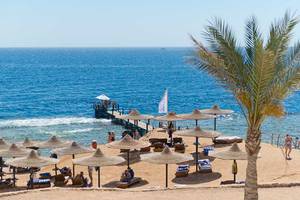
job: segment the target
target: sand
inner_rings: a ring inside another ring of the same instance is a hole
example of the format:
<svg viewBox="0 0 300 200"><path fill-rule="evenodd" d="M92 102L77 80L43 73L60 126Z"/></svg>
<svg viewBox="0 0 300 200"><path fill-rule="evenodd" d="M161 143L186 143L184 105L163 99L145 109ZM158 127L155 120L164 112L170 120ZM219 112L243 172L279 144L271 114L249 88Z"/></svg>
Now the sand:
<svg viewBox="0 0 300 200"><path fill-rule="evenodd" d="M293 159L287 162L284 158L282 149L262 142L261 157L258 161L258 180L259 184L266 184L268 185L276 183L296 183L300 182L300 151L294 150L291 155ZM169 188L187 188L191 187L200 188L195 191L201 196L201 187L220 187L220 182L226 180L232 179L231 169L232 161L216 159L212 159L213 174L205 174L195 173L195 167L192 161L189 176L182 178L175 178L176 165L169 165ZM165 182L165 166L151 164L144 162L140 162L138 154L131 154L134 158L131 166L134 170L136 175L144 180L140 184L133 186L133 190L156 189L160 189L164 188ZM127 168L125 163L119 166L107 167L101 168L101 184L103 188L116 188L116 182L120 179L121 172ZM213 189L210 193L212 199L222 196L235 197L234 193L242 198L243 189ZM245 180L246 161L238 161L238 167L239 171L237 177L238 180ZM192 153L195 151L194 138L183 138L187 146L186 153ZM23 189L28 179L28 173L21 175L17 175L18 181L17 183L18 189ZM119 150L109 149L102 145L101 148L104 153L110 155L122 155ZM262 189L262 196L272 194L272 190L276 191L280 189L283 194L289 190L281 187L274 189ZM71 166L71 156L61 157L61 161L58 166ZM104 196L110 196L127 195L130 199L130 193L108 192L102 192ZM172 193L177 194L174 190L166 192L154 192L153 195L162 196ZM76 166L76 173L83 171L87 177L87 167ZM200 139L200 144L204 146L212 143L210 139ZM53 166L42 168L42 172L52 172ZM156 131L149 137L155 137L158 135L161 137L167 136ZM58 194L51 192L42 192L41 195L49 196ZM97 187L97 175L94 170L94 187ZM215 147L216 151L224 150L227 146ZM176 197L184 197L183 193L177 192L181 196L173 195ZM96 195L95 192L87 192L87 195ZM291 188L296 191L300 192L300 188ZM244 143L238 145L244 150ZM0 194L8 191L0 190ZM72 194L76 195L77 191L72 191ZM206 158L202 153L200 158ZM135 193L138 195L143 195L143 193ZM24 194L24 199L29 194ZM98 190L97 194L101 192ZM196 197L196 194L192 194ZM35 199L33 197L29 199ZM85 155L80 155L80 157Z"/></svg>
<svg viewBox="0 0 300 200"><path fill-rule="evenodd" d="M39 200L43 199L68 200L95 199L108 200L117 199L128 200L132 200L134 195L134 199L151 200L167 200L165 199L180 200L187 199L192 200L196 200L200 199L211 200L227 199L242 200L243 198L243 189L239 188L217 188L209 189L199 188L197 189L182 189L162 191L150 191L146 192L136 191L133 192L129 191L114 191L80 190L61 189L57 189L50 191L46 191L30 192L11 196L3 197L2 198L0 194L1 200ZM269 188L259 189L259 199L262 200L294 200L299 199L300 189L299 187L292 187L290 188Z"/></svg>

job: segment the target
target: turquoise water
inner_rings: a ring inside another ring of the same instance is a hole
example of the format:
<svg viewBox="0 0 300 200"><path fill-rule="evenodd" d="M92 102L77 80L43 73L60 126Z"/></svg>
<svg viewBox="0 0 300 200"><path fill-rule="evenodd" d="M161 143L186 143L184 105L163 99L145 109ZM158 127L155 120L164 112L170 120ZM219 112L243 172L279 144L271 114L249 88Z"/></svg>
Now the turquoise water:
<svg viewBox="0 0 300 200"><path fill-rule="evenodd" d="M190 112L195 108L206 108L216 104L227 109L232 109L236 112L231 116L223 117L218 120L218 130L228 135L238 135L243 136L245 132L245 122L236 103L231 94L217 85L214 80L186 63L187 58L192 54L192 49L184 48L105 48L41 49L0 49L0 136L12 141L21 140L26 136L42 141L52 135L57 135L68 140L76 140L84 144L89 143L91 139L96 139L102 143L106 142L106 133L111 130L115 131L119 137L123 127L112 125L107 119L94 120L92 106L96 96L104 93L118 102L126 109L136 108L144 113L157 114L157 106L165 88L169 88L169 109L178 113ZM299 126L299 116L300 107L298 103L300 96L298 92L285 102L289 115L282 119L272 119L267 121L264 126L264 139L268 140L270 133L287 133L298 134ZM204 121L200 124L206 128L212 128L213 121ZM192 126L187 122L181 122L180 126Z"/></svg>

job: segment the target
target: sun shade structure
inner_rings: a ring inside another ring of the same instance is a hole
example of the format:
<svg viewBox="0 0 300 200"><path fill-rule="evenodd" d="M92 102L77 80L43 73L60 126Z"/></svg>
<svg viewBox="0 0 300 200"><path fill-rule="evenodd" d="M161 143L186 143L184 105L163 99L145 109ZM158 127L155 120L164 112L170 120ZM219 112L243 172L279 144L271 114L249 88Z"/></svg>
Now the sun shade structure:
<svg viewBox="0 0 300 200"><path fill-rule="evenodd" d="M42 157L38 155L36 151L32 150L31 149L30 153L23 157L10 159L5 162L5 164L9 165L14 167L14 176L15 174L15 167L30 168L31 168L30 181L32 184L32 172L33 174L32 168L40 168L45 166L57 164L59 160L57 159ZM15 176L14 179L15 181ZM15 182L14 183L15 185Z"/></svg>
<svg viewBox="0 0 300 200"><path fill-rule="evenodd" d="M3 138L0 138L0 150L8 149L10 146L10 144L6 142Z"/></svg>
<svg viewBox="0 0 300 200"><path fill-rule="evenodd" d="M16 144L12 144L8 149L0 151L0 156L3 157L10 158L21 157L26 155L30 152L29 151L28 149L18 147Z"/></svg>
<svg viewBox="0 0 300 200"><path fill-rule="evenodd" d="M129 169L129 156L130 150L139 149L147 147L151 146L150 145L150 143L144 141L138 140L134 140L131 136L127 134L121 140L112 142L105 145L109 148L118 149L123 149L127 150L127 166Z"/></svg>
<svg viewBox="0 0 300 200"><path fill-rule="evenodd" d="M213 107L209 109L205 109L201 110L202 113L207 114L211 114L216 116L221 115L226 115L231 114L235 111L226 109L219 109L221 108L217 105L214 105ZM214 130L216 130L216 117L214 120Z"/></svg>
<svg viewBox="0 0 300 200"><path fill-rule="evenodd" d="M134 109L133 110L132 109L128 115L123 115L118 117L118 118L128 120L149 120L154 118L154 116L150 115L144 115L140 114L140 112L138 110Z"/></svg>
<svg viewBox="0 0 300 200"><path fill-rule="evenodd" d="M85 166L95 167L99 167L98 174L98 187L100 187L100 167L117 165L125 161L125 159L119 156L105 156L100 149L99 147L94 154L93 152L93 155L81 158L71 160L73 161L73 164Z"/></svg>
<svg viewBox="0 0 300 200"><path fill-rule="evenodd" d="M34 141L31 141L27 136L21 144L23 147L28 148L37 147L38 146L38 142Z"/></svg>
<svg viewBox="0 0 300 200"><path fill-rule="evenodd" d="M242 151L237 144L238 143L234 143L230 148L224 151L217 152L210 154L210 156L221 159L226 160L233 160L233 166L236 166L236 171L234 174L233 172L234 178L234 182L236 182L237 167L236 159L237 160L247 160L247 153Z"/></svg>
<svg viewBox="0 0 300 200"><path fill-rule="evenodd" d="M104 94L102 94L100 95L95 98L103 101L108 101L111 99Z"/></svg>
<svg viewBox="0 0 300 200"><path fill-rule="evenodd" d="M39 143L37 146L40 148L52 149L65 147L69 145L69 142L62 141L58 138L56 136L52 136L50 139L44 142Z"/></svg>
<svg viewBox="0 0 300 200"><path fill-rule="evenodd" d="M216 118L216 116L210 114L206 114L202 113L199 109L194 109L192 113L186 114L180 114L177 116L185 120L195 120L196 122L196 126L198 126L198 120L204 120Z"/></svg>
<svg viewBox="0 0 300 200"><path fill-rule="evenodd" d="M170 112L167 114L162 116L158 116L154 118L155 120L160 121L166 121L170 122L174 121L185 120L181 118L177 115L176 114L175 112Z"/></svg>
<svg viewBox="0 0 300 200"><path fill-rule="evenodd" d="M58 159L43 157L39 156L36 151L32 150L31 150L29 154L27 154L27 156L6 160L5 164L16 167L30 168L34 167L35 168L40 168L45 166L57 164L59 161Z"/></svg>
<svg viewBox="0 0 300 200"><path fill-rule="evenodd" d="M142 155L141 154L141 159L144 161L155 164L161 164L166 166L166 189L168 186L168 165L171 164L175 164L184 162L188 161L193 160L193 157L191 155L187 155L179 153L174 152L170 150L168 146L165 146L164 150L161 152L157 153L153 153Z"/></svg>
<svg viewBox="0 0 300 200"><path fill-rule="evenodd" d="M177 131L174 132L175 135L189 137L195 137L196 139L196 158L195 156L196 171L198 171L198 152L199 138L213 138L217 137L221 135L221 133L215 131L205 130L204 130L199 127L196 127L192 129L189 129Z"/></svg>
<svg viewBox="0 0 300 200"><path fill-rule="evenodd" d="M69 146L52 150L52 152L60 156L67 155L72 155L73 160L74 159L76 154L80 154L89 153L94 151L93 149L82 146L75 142L72 142ZM73 176L75 176L75 166L73 163Z"/></svg>
<svg viewBox="0 0 300 200"><path fill-rule="evenodd" d="M26 156L29 152L29 150L24 148L19 148L16 144L12 144L9 148L5 150L1 150L0 153L0 157L13 158ZM15 187L15 180L16 182L15 173L15 167L13 167L13 184Z"/></svg>

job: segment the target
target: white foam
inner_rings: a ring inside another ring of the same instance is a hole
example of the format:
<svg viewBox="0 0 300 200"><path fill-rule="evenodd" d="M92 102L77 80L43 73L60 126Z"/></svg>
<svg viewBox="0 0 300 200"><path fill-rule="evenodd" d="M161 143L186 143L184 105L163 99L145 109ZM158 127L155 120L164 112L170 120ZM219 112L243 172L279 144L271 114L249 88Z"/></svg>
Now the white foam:
<svg viewBox="0 0 300 200"><path fill-rule="evenodd" d="M100 123L104 123L106 124L111 122L111 120L103 119L99 119L83 117L63 117L59 118L40 118L24 119L4 120L0 120L0 128L21 127L38 127L51 126L60 125L79 124L85 124Z"/></svg>
<svg viewBox="0 0 300 200"><path fill-rule="evenodd" d="M62 131L65 133L81 133L93 131L97 130L101 130L101 128L87 128L83 129L78 129L70 130Z"/></svg>

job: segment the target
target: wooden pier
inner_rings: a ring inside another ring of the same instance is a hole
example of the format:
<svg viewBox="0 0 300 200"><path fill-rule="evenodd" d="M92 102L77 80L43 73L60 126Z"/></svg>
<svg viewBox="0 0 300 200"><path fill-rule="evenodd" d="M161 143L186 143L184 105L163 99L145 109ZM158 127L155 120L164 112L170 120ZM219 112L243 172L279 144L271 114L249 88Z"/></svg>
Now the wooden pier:
<svg viewBox="0 0 300 200"><path fill-rule="evenodd" d="M142 121L137 121L121 119L119 117L125 114L128 114L125 109L121 109L119 105L114 101L102 101L94 104L95 116L95 118L99 119L100 118L111 119L112 123L123 126L126 129L132 131L138 131L141 136L145 135L147 132L153 130L153 127L151 126L149 121L146 122Z"/></svg>

